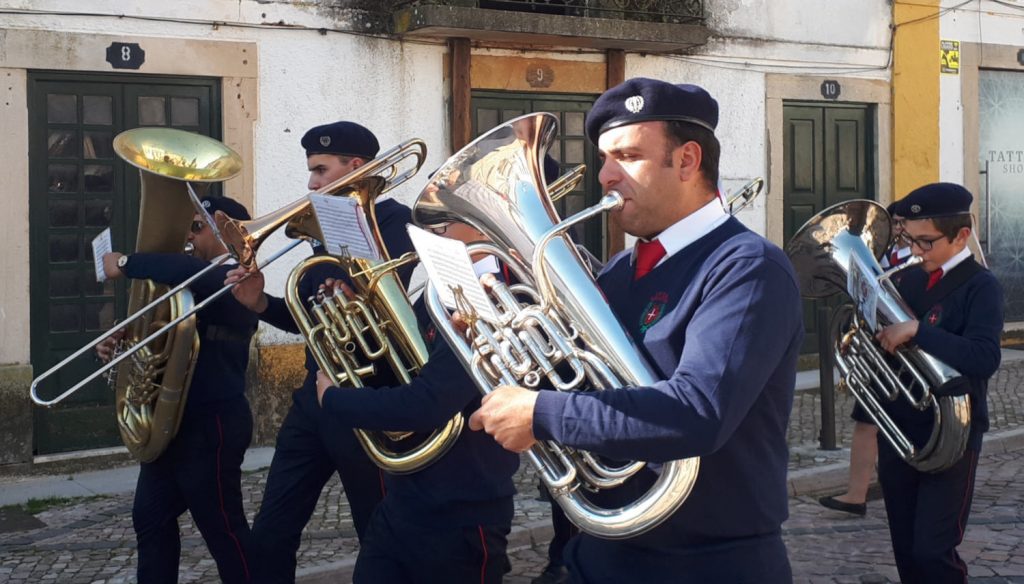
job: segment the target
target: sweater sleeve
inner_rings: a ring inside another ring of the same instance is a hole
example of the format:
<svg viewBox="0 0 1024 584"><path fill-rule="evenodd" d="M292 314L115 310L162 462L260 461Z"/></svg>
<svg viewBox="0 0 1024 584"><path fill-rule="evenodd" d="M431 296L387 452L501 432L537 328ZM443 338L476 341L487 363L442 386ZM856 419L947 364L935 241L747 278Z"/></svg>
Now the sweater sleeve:
<svg viewBox="0 0 1024 584"><path fill-rule="evenodd" d="M124 269L125 276L134 279L148 279L163 284L174 286L180 284L209 266L210 262L180 253L136 253L130 255L129 260ZM221 271L211 270L190 284L189 288L197 297L205 298L223 288L223 276Z"/></svg>
<svg viewBox="0 0 1024 584"><path fill-rule="evenodd" d="M589 393L541 391L534 412L534 432L538 439L551 439L568 446L587 450L618 459L633 459L657 462L710 454L726 442L749 411L785 355L803 337L799 293L787 270L771 260L760 257L731 259L716 267L703 284L702 300L689 323L677 333L685 336L685 344L677 367L669 379L647 387L614 389Z"/></svg>
<svg viewBox="0 0 1024 584"><path fill-rule="evenodd" d="M417 377L407 385L377 388L341 388L335 387L328 389L323 398L323 407L335 421L349 426L370 430L399 431L431 431L442 425L455 414L480 397L480 393L458 362L454 354L444 342L439 342L431 353L428 362Z"/></svg>
<svg viewBox="0 0 1024 584"><path fill-rule="evenodd" d="M920 348L955 369L966 377L986 379L994 375L999 366L1001 358L1000 342L1003 325L1003 296L999 283L986 272L986 277L967 293L965 307L965 328L960 335L929 324L924 320L919 321L918 331L913 340Z"/></svg>
<svg viewBox="0 0 1024 584"><path fill-rule="evenodd" d="M284 299L267 294L268 304L266 310L259 314L259 319L279 329L296 334L300 332Z"/></svg>

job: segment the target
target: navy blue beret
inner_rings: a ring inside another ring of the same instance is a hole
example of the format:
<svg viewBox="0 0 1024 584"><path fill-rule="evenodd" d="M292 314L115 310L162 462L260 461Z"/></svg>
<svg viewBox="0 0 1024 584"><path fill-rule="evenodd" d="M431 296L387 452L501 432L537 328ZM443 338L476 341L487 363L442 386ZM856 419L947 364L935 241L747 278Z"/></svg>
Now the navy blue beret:
<svg viewBox="0 0 1024 584"><path fill-rule="evenodd" d="M597 144L600 134L609 129L645 121L684 121L703 127L713 132L717 125L719 116L718 102L702 87L690 84L673 84L663 81L646 78L632 78L606 91L595 102L586 119L586 133L591 142Z"/></svg>
<svg viewBox="0 0 1024 584"><path fill-rule="evenodd" d="M372 132L363 126L353 122L341 121L333 123L314 127L307 131L300 141L308 156L319 154L332 154L359 157L369 159L375 158L380 148L378 140Z"/></svg>
<svg viewBox="0 0 1024 584"><path fill-rule="evenodd" d="M201 199L202 205L212 217L216 211L221 211L231 218L238 220L250 220L251 217L245 207L240 203L226 196L208 196Z"/></svg>
<svg viewBox="0 0 1024 584"><path fill-rule="evenodd" d="M893 202L886 207L886 211L890 216L891 217L898 214L897 212L898 202Z"/></svg>
<svg viewBox="0 0 1024 584"><path fill-rule="evenodd" d="M911 192L898 203L896 212L907 219L912 220L964 214L969 213L973 198L970 192L959 184L939 182L922 186Z"/></svg>

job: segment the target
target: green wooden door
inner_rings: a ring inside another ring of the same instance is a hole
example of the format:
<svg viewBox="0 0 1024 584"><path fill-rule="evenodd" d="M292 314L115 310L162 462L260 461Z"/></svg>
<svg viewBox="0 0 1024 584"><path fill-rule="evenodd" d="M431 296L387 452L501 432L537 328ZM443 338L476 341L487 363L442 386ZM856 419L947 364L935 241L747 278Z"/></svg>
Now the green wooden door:
<svg viewBox="0 0 1024 584"><path fill-rule="evenodd" d="M124 317L126 294L124 282L97 284L94 274L91 240L106 227L111 227L114 250L133 250L138 223L139 193L138 171L122 162L112 151L112 138L121 131L140 126L168 126L219 137L219 80L108 75L86 75L34 72L29 77L30 242L30 346L33 371L39 375ZM34 420L34 449L36 455L117 445L120 441L113 414L113 391L98 380L52 409L36 408ZM97 366L91 355L77 360L39 389L42 397L53 397L94 371Z"/></svg>
<svg viewBox="0 0 1024 584"><path fill-rule="evenodd" d="M874 139L871 129L874 122L874 111L871 106L854 104L787 103L784 107L784 229L786 242L809 219L828 206L852 199L876 199L873 161ZM804 352L817 352L817 312L819 303L815 301L804 301L805 340ZM837 299L828 301L833 306Z"/></svg>
<svg viewBox="0 0 1024 584"><path fill-rule="evenodd" d="M499 124L527 113L548 112L559 117L559 135L549 154L558 161L562 174L579 164L587 164L587 175L579 185L556 204L559 215L565 217L594 204L600 199L601 189L597 177L599 166L597 150L585 137L584 119L596 96L584 95L542 94L482 91L474 91L471 99L473 136L478 137ZM605 239L607 218L594 219L573 228L573 236L577 242L584 244L596 257L604 259L607 246Z"/></svg>

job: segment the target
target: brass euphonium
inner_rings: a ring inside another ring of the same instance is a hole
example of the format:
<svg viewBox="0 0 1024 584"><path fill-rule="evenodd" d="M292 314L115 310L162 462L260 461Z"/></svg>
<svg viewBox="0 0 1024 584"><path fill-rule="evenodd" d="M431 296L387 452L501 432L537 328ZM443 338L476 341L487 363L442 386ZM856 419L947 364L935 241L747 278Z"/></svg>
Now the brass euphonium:
<svg viewBox="0 0 1024 584"><path fill-rule="evenodd" d="M288 277L285 295L286 303L320 369L338 386L363 387L365 378L373 374L378 365L389 367L401 384L408 384L428 360L428 350L419 332L418 322L395 269L416 259L412 254L390 261L375 218L375 202L379 195L411 178L425 160L425 146L422 141L412 139L321 189L316 193L353 199L365 214L377 247L385 257L384 261L326 255L311 256L294 267ZM438 459L456 442L464 422L459 412L444 425L410 447L407 432L380 432L353 429L372 462L395 475L416 472ZM286 225L285 234L293 238L325 240L308 200L301 199L270 216L238 225L226 224L225 238L242 242L244 238L232 234L261 233L273 226ZM334 265L350 275L355 298L350 299L341 294L326 294L319 298L307 299L299 297L299 283L309 270L323 264ZM411 160L416 167L400 173L397 166ZM242 250L245 242L236 245Z"/></svg>
<svg viewBox="0 0 1024 584"><path fill-rule="evenodd" d="M118 427L125 446L141 463L157 459L175 436L183 413L199 344L194 313L201 307L195 304L186 282L173 288L147 280L133 280L129 285L128 318L32 381L31 397L38 405L53 406L109 371L113 371L112 381L116 390L115 404ZM122 132L114 138L113 148L120 157L140 170L141 192L136 252L163 253L181 253L185 248L190 224L196 211L190 201L189 188L194 182L201 190L210 183L229 179L241 170L241 159L238 154L217 140L193 133L167 128L140 128ZM45 399L38 396L39 385L47 378L58 375L65 366L83 354L90 352L116 330L124 333L114 360L54 398Z"/></svg>
<svg viewBox="0 0 1024 584"><path fill-rule="evenodd" d="M426 293L432 318L480 390L485 394L503 384L568 391L652 385L659 381L609 306L565 231L578 222L622 205L617 193L607 195L600 204L560 222L544 184L542 161L557 132L557 118L548 113L537 113L516 118L483 135L454 155L437 171L414 205L413 220L426 228L453 221L465 223L483 232L491 243L470 245L470 251L493 254L511 268L521 282L510 286L492 282L489 291L501 321L493 323L470 317L469 341L453 327L436 290L429 283ZM700 463L698 457L663 464L652 487L634 502L619 508L606 508L593 501L593 492L618 487L645 466L641 461L611 465L593 454L548 441L537 444L527 453L552 495L573 523L592 535L610 539L631 538L655 527L674 513L692 490Z"/></svg>
<svg viewBox="0 0 1024 584"><path fill-rule="evenodd" d="M823 298L839 293L849 294L847 287L852 265L857 265L865 278L876 280L878 288L875 320L862 313L856 301L841 307L832 320L833 355L843 382L899 455L909 464L920 471L937 472L948 468L959 460L965 448L970 424L970 403L967 380L949 366L916 347L901 347L889 358L874 338L875 332L885 326L915 319L913 313L900 296L890 278L894 273L918 263L911 261L885 273L876 259L886 249L891 231L891 218L882 206L870 200L853 200L829 207L809 220L787 244L786 249L800 280L804 298ZM886 412L882 405L904 399L916 410L933 412L935 422L929 439L922 445L915 445Z"/></svg>

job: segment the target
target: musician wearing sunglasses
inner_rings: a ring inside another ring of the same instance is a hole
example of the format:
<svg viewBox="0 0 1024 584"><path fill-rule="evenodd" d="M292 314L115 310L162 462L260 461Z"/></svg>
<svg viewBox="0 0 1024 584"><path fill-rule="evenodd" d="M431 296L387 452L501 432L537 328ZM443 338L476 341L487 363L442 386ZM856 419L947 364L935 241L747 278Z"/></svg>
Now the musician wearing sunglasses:
<svg viewBox="0 0 1024 584"><path fill-rule="evenodd" d="M896 288L917 318L883 328L876 336L885 350L892 352L912 344L956 370L969 381L971 419L965 454L952 467L936 473L920 472L905 462L886 440L879 439L878 473L884 496L896 563L902 582L967 582L968 569L956 551L967 524L983 433L989 429L986 393L989 378L998 370L1004 303L1001 287L993 275L974 260L967 245L972 230L970 207L973 197L964 187L950 183L933 183L914 190L899 202L897 213L906 218L901 239L921 261L921 268L906 269ZM932 409L916 410L905 400L882 403L898 427L920 448L931 435L935 419Z"/></svg>
<svg viewBox="0 0 1024 584"><path fill-rule="evenodd" d="M165 451L153 461L141 464L133 506L132 517L138 545L138 582L177 583L181 545L178 518L188 510L217 564L219 576L223 582L250 582L252 575L252 562L246 551L250 529L243 510L241 490L241 465L252 434L252 415L245 394L245 375L249 360L249 345L257 325L257 316L232 297L225 294L196 314L200 346L180 427ZM195 215L188 238L192 254L137 253L129 255L110 253L103 257L104 270L108 278L148 279L174 287L228 252L199 214ZM189 285L197 304L220 289L230 266L224 265L205 274ZM251 218L241 204L226 197L207 197L201 202L210 215L219 210L237 221ZM118 335L113 336L96 348L102 360L113 358Z"/></svg>
<svg viewBox="0 0 1024 584"><path fill-rule="evenodd" d="M605 191L618 191L626 202L611 218L640 242L610 260L597 280L615 314L647 356L661 381L651 386L587 392L535 391L505 385L485 397L481 408L470 419L471 428L484 429L510 450L521 452L542 439L616 459L661 462L700 456L700 470L687 500L665 522L642 534L622 540L601 539L584 533L572 539L563 554L573 582L791 582L792 576L780 530L788 508L786 474L788 457L786 435L803 332L800 292L790 263L782 251L726 214L717 198L719 143L714 133L718 120L718 103L701 87L636 77L606 92L597 100L586 121L587 137L598 146L603 161L599 177ZM611 507L624 506L646 492L657 475L650 465L622 486L606 493Z"/></svg>
<svg viewBox="0 0 1024 584"><path fill-rule="evenodd" d="M360 540L364 535L372 512L384 494L382 474L365 453L352 429L324 416L316 399L316 362L307 347L305 364L307 373L302 387L293 393L291 407L279 431L262 503L253 523L253 555L258 557L259 568L254 575L254 582L291 582L295 580L296 557L301 541L301 533L311 517L324 487L333 474L338 473L351 509L353 523ZM311 128L300 140L306 154L309 191L320 190L377 157L379 142L370 130L354 122L340 121ZM299 330L283 298L265 294L263 273L239 268L229 273L225 283L242 282L231 290L238 300L259 314L260 319L280 329L297 334ZM377 200L375 211L384 244L392 258L413 250L405 227L411 220L410 209L392 199ZM325 281L332 278L348 282L348 275L339 266L320 264L308 270L298 285L300 299L313 298ZM413 268L409 266L397 271L406 286ZM320 242L314 242L314 255L327 254Z"/></svg>

